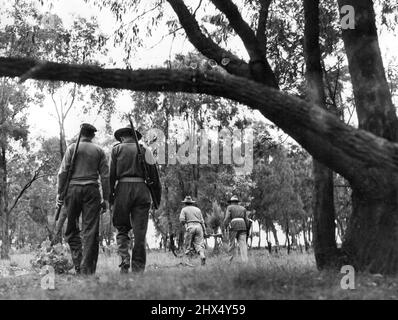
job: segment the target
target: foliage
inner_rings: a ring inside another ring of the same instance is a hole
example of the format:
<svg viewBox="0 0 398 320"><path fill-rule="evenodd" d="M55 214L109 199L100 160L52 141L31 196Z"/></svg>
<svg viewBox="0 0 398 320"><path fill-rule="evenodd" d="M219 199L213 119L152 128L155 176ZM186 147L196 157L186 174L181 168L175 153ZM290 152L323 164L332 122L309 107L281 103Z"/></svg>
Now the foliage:
<svg viewBox="0 0 398 320"><path fill-rule="evenodd" d="M211 213L207 216L206 222L207 226L211 229L213 233L217 233L219 229L222 229L222 224L224 219L224 215L220 206L217 202L218 201L213 201L212 209Z"/></svg>
<svg viewBox="0 0 398 320"><path fill-rule="evenodd" d="M53 246L52 247L50 241L46 241L42 243L40 250L36 253L35 257L31 261L32 268L41 269L45 266L49 266L53 267L56 274L61 274L68 273L69 270L73 268L73 264L70 259L68 259L69 252L65 248L64 246L60 244Z"/></svg>

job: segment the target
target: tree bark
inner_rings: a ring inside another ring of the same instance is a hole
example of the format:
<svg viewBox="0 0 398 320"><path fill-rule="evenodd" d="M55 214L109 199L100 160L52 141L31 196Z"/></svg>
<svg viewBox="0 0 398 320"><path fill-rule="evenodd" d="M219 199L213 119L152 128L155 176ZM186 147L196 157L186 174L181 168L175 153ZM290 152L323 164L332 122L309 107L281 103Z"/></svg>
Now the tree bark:
<svg viewBox="0 0 398 320"><path fill-rule="evenodd" d="M8 208L7 174L6 149L7 148L2 144L0 151L0 205L1 231L1 236L2 244L0 250L0 259L9 259L10 244L9 230L9 226L10 216Z"/></svg>
<svg viewBox="0 0 398 320"><path fill-rule="evenodd" d="M258 221L259 230L258 237L258 248L262 247L261 246L261 223L259 219Z"/></svg>
<svg viewBox="0 0 398 320"><path fill-rule="evenodd" d="M392 102L391 95L386 77L379 45L375 18L375 14L372 0L337 0L340 7L347 5L353 6L355 10L355 29L343 29L342 34L349 65L349 70L353 87L355 103L358 119L359 127L391 141L398 141L398 121L395 108Z"/></svg>
<svg viewBox="0 0 398 320"><path fill-rule="evenodd" d="M60 156L61 162L63 158L66 150L66 141L64 127L63 128L64 124L63 123L61 124L60 122L60 127L59 136L60 140L59 142L60 150Z"/></svg>
<svg viewBox="0 0 398 320"><path fill-rule="evenodd" d="M322 269L335 266L335 261L337 253L337 247L335 237L335 218L333 177L333 173L329 168L315 160L313 162L314 189L313 192L313 229L314 249L315 257L318 269ZM320 107L326 109L326 97L324 92L323 75L321 60L321 53L319 41L320 28L319 11L319 0L304 0L305 29L304 50L306 65L307 95L309 100Z"/></svg>
<svg viewBox="0 0 398 320"><path fill-rule="evenodd" d="M363 181L350 182L352 186L352 201L353 211L349 220L342 247L346 260L358 270L367 270L371 272L386 273L398 273L398 249L396 245L398 238L396 230L397 222L397 200L398 180L397 173L385 170L380 166L378 170L363 169L365 178ZM342 34L349 65L349 70L352 82L356 109L358 117L359 128L364 129L378 136L393 142L398 141L398 123L395 106L393 104L386 77L379 46L373 1L369 0L338 0L339 6L350 5L355 8L355 29L343 29Z"/></svg>
<svg viewBox="0 0 398 320"><path fill-rule="evenodd" d="M355 187L352 194L353 204L353 212L345 236L342 248L347 260L351 264L358 270L365 270L371 272L390 274L396 273L398 269L398 251L397 246L398 236L396 229L398 222L397 211L398 213L398 200L396 194L397 188L387 191L387 194L383 193L371 194L358 192Z"/></svg>
<svg viewBox="0 0 398 320"><path fill-rule="evenodd" d="M307 252L309 248L309 243L307 239L307 224L305 220L306 219L303 219L302 230L303 234L303 238L304 242L305 250Z"/></svg>
<svg viewBox="0 0 398 320"><path fill-rule="evenodd" d="M271 229L274 239L276 247L277 246L279 246L279 242L276 229L274 223L272 223L271 225Z"/></svg>
<svg viewBox="0 0 398 320"><path fill-rule="evenodd" d="M333 172L322 164L314 160L313 166L314 180L314 195L313 218L313 241L315 257L318 269L332 268L336 267L337 247L335 236L335 219L333 177Z"/></svg>
<svg viewBox="0 0 398 320"><path fill-rule="evenodd" d="M291 249L291 245L289 235L290 231L289 233L289 224L290 223L286 222L286 226L285 230L286 236L287 249L287 253L290 254Z"/></svg>

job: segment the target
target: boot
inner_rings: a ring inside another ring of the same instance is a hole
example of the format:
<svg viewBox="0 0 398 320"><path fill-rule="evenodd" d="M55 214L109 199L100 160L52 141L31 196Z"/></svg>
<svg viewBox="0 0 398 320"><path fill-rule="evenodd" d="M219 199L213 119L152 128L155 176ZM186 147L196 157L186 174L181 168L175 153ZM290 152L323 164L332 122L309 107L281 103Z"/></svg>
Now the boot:
<svg viewBox="0 0 398 320"><path fill-rule="evenodd" d="M128 274L129 270L129 267L127 266L121 266L120 269L120 274Z"/></svg>
<svg viewBox="0 0 398 320"><path fill-rule="evenodd" d="M75 266L75 274L77 275L81 275L81 270L80 266Z"/></svg>
<svg viewBox="0 0 398 320"><path fill-rule="evenodd" d="M119 265L120 269L120 273L123 274L127 274L129 271L130 265L124 261Z"/></svg>

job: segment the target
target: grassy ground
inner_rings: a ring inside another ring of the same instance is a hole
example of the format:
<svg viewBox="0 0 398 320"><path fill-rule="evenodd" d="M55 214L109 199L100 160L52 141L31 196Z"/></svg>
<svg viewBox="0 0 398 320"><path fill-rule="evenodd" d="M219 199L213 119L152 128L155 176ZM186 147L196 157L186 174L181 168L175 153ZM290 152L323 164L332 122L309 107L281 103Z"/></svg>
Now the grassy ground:
<svg viewBox="0 0 398 320"><path fill-rule="evenodd" d="M42 290L41 285L41 276L29 268L32 255L13 255L10 261L0 261L0 269L17 270L0 277L0 299L211 299L367 299L398 299L398 278L383 277L379 275L356 274L356 290L342 290L339 283L344 275L337 272L318 272L315 267L313 255L294 253L290 255L269 255L265 250L251 250L250 255L250 262L245 265L235 261L229 262L228 257L224 255L208 258L207 267L201 267L198 258L191 261L174 257L171 253L149 252L146 272L141 275L120 275L117 268L118 260L116 256L100 256L97 275L89 277L76 277L72 275L57 275L55 281L55 290Z"/></svg>

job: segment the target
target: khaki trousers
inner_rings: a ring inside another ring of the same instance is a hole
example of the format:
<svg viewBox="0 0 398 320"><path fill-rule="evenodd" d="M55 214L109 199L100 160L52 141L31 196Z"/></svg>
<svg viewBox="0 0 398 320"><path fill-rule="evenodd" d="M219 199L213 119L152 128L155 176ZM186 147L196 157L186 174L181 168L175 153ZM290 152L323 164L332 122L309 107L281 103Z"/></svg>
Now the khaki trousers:
<svg viewBox="0 0 398 320"><path fill-rule="evenodd" d="M199 223L188 223L186 230L185 239L186 250L188 251L192 249L196 251L200 256L201 258L205 258L205 254L204 253L205 249L204 240L204 235L202 225Z"/></svg>
<svg viewBox="0 0 398 320"><path fill-rule="evenodd" d="M248 261L247 240L247 234L246 230L240 230L238 231L234 230L230 230L229 233L229 248L228 252L231 254L232 252L232 257L237 254L236 253L237 250L236 245L236 241L238 244L240 254L240 256L243 262L247 262Z"/></svg>

